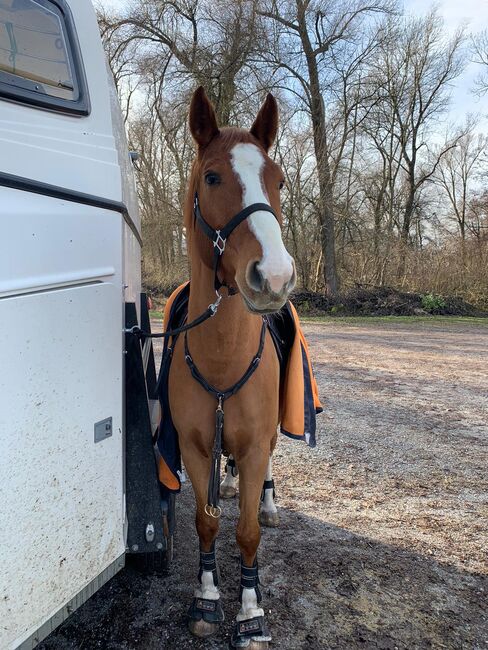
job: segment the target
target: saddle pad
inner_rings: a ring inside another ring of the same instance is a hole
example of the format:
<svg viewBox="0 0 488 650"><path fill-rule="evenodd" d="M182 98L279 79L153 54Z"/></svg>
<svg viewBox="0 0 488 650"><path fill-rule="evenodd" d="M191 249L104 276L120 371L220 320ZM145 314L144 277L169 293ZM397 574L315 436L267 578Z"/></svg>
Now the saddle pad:
<svg viewBox="0 0 488 650"><path fill-rule="evenodd" d="M280 311L266 317L268 326L280 363L280 408L281 418L280 429L283 434L295 439L304 440L311 448L316 446L316 414L321 413L323 409L319 399L317 384L314 376L307 343L301 328L298 315L292 304L289 300ZM157 389L162 413L157 440L158 474L163 487L177 493L180 487L181 460L177 432L172 420L169 402L168 387L173 348L177 337L165 339ZM163 324L164 330L177 328L186 322L190 289L190 283L186 282L173 292L165 305Z"/></svg>

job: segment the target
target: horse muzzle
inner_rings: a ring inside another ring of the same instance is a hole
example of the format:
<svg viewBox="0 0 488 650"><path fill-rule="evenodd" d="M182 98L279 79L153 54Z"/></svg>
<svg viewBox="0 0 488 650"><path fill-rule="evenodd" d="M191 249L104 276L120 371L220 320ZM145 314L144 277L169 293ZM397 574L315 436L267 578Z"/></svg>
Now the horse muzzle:
<svg viewBox="0 0 488 650"><path fill-rule="evenodd" d="M244 282L238 283L241 294L247 307L251 312L261 314L272 313L278 311L283 307L287 300L296 283L296 274L294 261L290 257L291 261L289 268L281 269L279 273L265 275L262 270L258 261L252 261L247 265Z"/></svg>

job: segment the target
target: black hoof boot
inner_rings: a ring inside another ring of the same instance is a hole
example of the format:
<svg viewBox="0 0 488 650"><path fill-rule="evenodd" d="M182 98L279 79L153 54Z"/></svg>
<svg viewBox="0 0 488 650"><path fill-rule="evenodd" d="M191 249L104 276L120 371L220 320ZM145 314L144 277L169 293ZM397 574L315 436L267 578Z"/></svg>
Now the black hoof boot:
<svg viewBox="0 0 488 650"><path fill-rule="evenodd" d="M263 616L235 622L230 642L230 648L235 649L245 648L248 650L264 650L268 649L271 638L269 630Z"/></svg>
<svg viewBox="0 0 488 650"><path fill-rule="evenodd" d="M224 621L224 613L221 605L220 600L212 600L195 597L192 602L187 615L188 621L188 626L191 633L199 637L208 637L216 633L219 628L220 623Z"/></svg>

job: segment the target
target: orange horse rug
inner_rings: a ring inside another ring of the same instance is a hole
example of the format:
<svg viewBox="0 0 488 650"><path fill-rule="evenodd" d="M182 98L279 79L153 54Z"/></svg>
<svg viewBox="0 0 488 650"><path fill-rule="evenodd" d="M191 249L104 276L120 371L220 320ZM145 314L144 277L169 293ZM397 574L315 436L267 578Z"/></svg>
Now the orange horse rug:
<svg viewBox="0 0 488 650"><path fill-rule="evenodd" d="M311 447L316 447L316 416L323 410L318 394L317 384L314 376L307 343L299 322L299 316L289 300L280 311L265 317L268 328L274 343L280 364L280 408L281 418L280 429L283 434L294 439L303 440ZM175 492L180 491L181 460L177 432L173 423L169 405L168 384L173 348L177 337L165 338L161 367L158 380L158 393L162 414L157 437L157 452L159 480L166 489ZM175 329L184 324L187 317L190 285L189 281L176 289L169 298L164 311L164 330Z"/></svg>

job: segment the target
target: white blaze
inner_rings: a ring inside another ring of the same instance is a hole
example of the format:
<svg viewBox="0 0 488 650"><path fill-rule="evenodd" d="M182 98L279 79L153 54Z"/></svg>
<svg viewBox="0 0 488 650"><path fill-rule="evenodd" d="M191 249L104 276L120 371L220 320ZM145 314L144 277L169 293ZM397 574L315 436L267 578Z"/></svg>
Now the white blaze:
<svg viewBox="0 0 488 650"><path fill-rule="evenodd" d="M293 263L292 258L286 250L282 240L280 226L271 213L264 211L259 211L252 214L248 219L249 226L262 248L263 256L258 265L258 269L264 278L268 281L272 291L278 294L293 275ZM243 208L255 203L265 203L269 205L268 199L265 195L261 178L261 174L264 163L264 157L256 145L249 143L241 143L234 146L231 151L231 158L232 166L243 188Z"/></svg>

